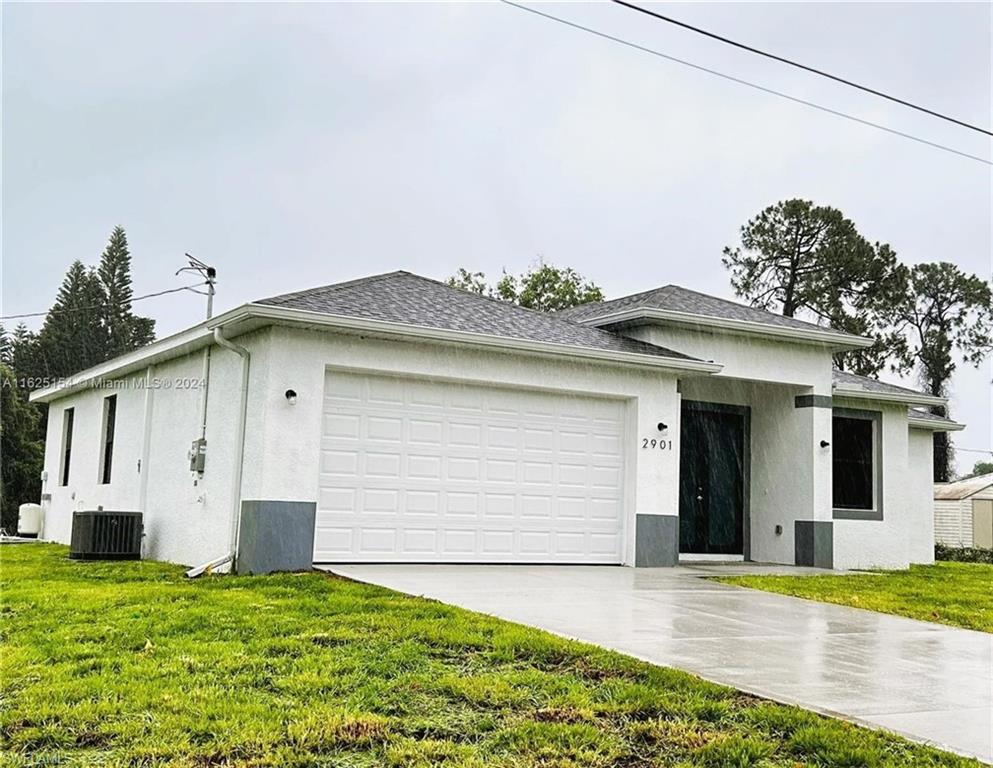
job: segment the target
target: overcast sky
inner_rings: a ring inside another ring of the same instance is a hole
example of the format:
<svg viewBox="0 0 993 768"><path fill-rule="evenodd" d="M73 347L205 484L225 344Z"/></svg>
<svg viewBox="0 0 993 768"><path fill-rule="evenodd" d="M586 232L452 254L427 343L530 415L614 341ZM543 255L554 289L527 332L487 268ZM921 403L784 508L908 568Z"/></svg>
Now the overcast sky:
<svg viewBox="0 0 993 768"><path fill-rule="evenodd" d="M47 309L71 260L95 263L114 224L125 226L131 244L136 295L184 284L173 275L187 250L219 268L218 310L263 296L400 268L443 279L461 265L490 274L522 270L537 257L575 268L600 284L610 298L668 283L733 298L719 255L749 217L782 198L801 197L838 207L872 240L888 241L906 263L948 259L968 271L990 276L992 237L991 167L820 112L588 35L502 4L7 4L3 5L3 315ZM653 5L685 20L981 125L991 125L991 4L711 4ZM606 4L557 4L538 7L611 34L976 155L993 157L990 140L965 130ZM991 447L990 368L960 371L953 383L953 414L970 425L956 440L964 448ZM201 319L204 299L184 292L135 305L156 319L160 337ZM959 466L968 468L982 454L962 452Z"/></svg>

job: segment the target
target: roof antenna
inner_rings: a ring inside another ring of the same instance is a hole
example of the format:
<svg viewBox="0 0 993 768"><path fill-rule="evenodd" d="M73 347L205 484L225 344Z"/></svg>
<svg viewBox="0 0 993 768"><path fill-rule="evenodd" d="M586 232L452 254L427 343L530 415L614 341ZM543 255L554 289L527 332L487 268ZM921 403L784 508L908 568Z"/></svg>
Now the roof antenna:
<svg viewBox="0 0 993 768"><path fill-rule="evenodd" d="M215 293L216 271L215 267L209 266L189 253L185 253L189 265L176 271L176 276L183 272L195 272L201 275L204 279L207 289L206 295L207 299L206 318L210 319L212 316L213 298Z"/></svg>

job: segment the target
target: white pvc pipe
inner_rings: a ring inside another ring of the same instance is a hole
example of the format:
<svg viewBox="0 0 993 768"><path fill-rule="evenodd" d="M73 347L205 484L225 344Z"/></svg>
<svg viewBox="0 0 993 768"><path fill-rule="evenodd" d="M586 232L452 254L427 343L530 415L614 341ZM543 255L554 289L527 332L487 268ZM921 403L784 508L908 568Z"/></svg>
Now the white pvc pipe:
<svg viewBox="0 0 993 768"><path fill-rule="evenodd" d="M246 429L249 380L251 355L247 349L232 342L223 336L222 328L218 325L213 332L215 342L220 346L236 353L242 358L240 400L236 442L235 463L231 494L231 528L230 557L233 568L236 567L241 506L241 497Z"/></svg>

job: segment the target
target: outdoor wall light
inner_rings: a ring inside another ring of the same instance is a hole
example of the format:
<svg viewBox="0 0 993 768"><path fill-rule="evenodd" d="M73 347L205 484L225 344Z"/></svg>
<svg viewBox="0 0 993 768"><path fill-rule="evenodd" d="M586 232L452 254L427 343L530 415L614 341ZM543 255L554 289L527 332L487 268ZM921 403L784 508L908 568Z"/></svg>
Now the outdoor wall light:
<svg viewBox="0 0 993 768"><path fill-rule="evenodd" d="M820 443L820 447L822 448L826 448L830 446L829 442L825 440L821 440Z"/></svg>
<svg viewBox="0 0 993 768"><path fill-rule="evenodd" d="M657 425L658 431L663 433L668 429L668 425L660 421Z"/></svg>
<svg viewBox="0 0 993 768"><path fill-rule="evenodd" d="M297 401L297 393L292 389L287 389L284 394L287 401L289 405L295 405Z"/></svg>

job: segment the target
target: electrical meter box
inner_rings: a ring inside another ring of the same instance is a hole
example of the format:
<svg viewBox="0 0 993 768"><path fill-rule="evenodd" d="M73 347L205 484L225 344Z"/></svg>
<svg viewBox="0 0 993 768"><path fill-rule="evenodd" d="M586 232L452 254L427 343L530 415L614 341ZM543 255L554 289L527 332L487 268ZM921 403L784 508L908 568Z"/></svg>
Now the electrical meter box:
<svg viewBox="0 0 993 768"><path fill-rule="evenodd" d="M205 470L206 448L206 438L199 438L193 442L189 453L190 459L190 471L203 474Z"/></svg>

